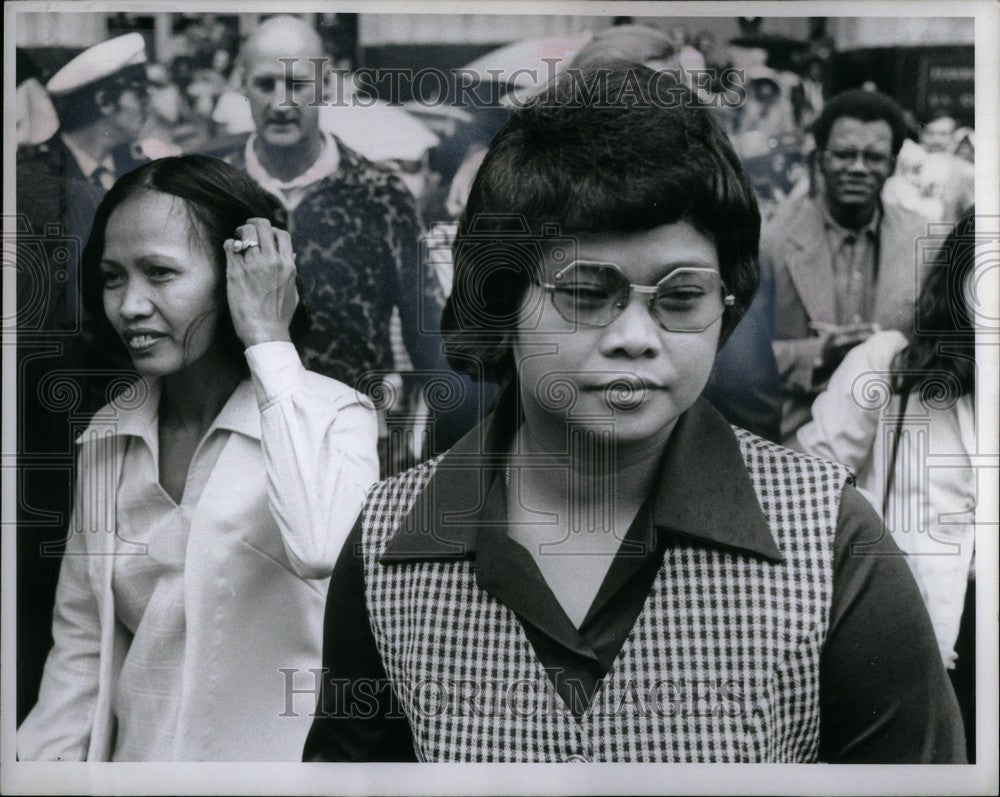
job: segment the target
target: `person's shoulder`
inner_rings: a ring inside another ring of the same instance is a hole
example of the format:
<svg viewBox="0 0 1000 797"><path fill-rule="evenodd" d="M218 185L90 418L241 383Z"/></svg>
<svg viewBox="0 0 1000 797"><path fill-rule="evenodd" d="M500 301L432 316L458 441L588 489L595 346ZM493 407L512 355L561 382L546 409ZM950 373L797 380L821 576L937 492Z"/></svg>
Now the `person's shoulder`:
<svg viewBox="0 0 1000 797"><path fill-rule="evenodd" d="M790 474L801 473L815 474L817 470L822 471L835 482L839 489L853 478L850 469L843 465L805 453L799 452L765 439L739 427L733 426L733 431L740 445L748 470L766 474L772 477L785 478Z"/></svg>
<svg viewBox="0 0 1000 797"><path fill-rule="evenodd" d="M333 135L341 160L341 174L353 182L361 183L380 190L401 194L408 198L411 196L402 181L394 171L387 166L370 160L355 150L347 146L337 137Z"/></svg>
<svg viewBox="0 0 1000 797"><path fill-rule="evenodd" d="M83 447L93 448L111 446L111 452L122 447L114 441L156 418L159 392L142 378L134 377L117 382L114 387L114 396L91 416L89 423L75 439L78 448Z"/></svg>
<svg viewBox="0 0 1000 797"><path fill-rule="evenodd" d="M883 219L882 223L885 228L899 231L907 235L918 236L927 234L927 221L914 211L898 203L885 203L882 208L883 214Z"/></svg>
<svg viewBox="0 0 1000 797"><path fill-rule="evenodd" d="M16 153L17 172L30 172L35 175L39 174L38 169L41 168L43 175L60 164L63 154L64 146L56 135L44 141L33 145L18 146Z"/></svg>
<svg viewBox="0 0 1000 797"><path fill-rule="evenodd" d="M412 509L417 500L428 486L444 454L440 454L392 476L380 480L369 491L361 515L360 522L365 534L375 534L388 537L394 533L401 521Z"/></svg>
<svg viewBox="0 0 1000 797"><path fill-rule="evenodd" d="M773 216L762 226L761 237L761 249L762 253L774 251L787 241L801 237L805 221L813 221L819 218L819 210L814 199L808 196L802 197L789 197L781 202L776 208Z"/></svg>
<svg viewBox="0 0 1000 797"><path fill-rule="evenodd" d="M394 475L381 480L373 487L368 499L369 505L380 496L391 495L409 495L413 497L423 489L437 470L438 465L447 452L445 452L415 465Z"/></svg>

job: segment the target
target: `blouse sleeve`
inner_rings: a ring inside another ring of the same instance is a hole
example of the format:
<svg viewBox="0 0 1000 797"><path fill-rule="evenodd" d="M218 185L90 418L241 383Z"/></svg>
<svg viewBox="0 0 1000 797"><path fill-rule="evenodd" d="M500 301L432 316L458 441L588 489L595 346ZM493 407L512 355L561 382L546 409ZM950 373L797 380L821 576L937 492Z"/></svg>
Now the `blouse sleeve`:
<svg viewBox="0 0 1000 797"><path fill-rule="evenodd" d="M86 761L98 692L101 633L98 601L89 574L85 536L88 532L77 527L81 515L81 485L86 482L86 472L80 472L69 528L70 534L62 560L54 605L52 631L54 644L46 660L38 700L19 728L17 734L17 752L19 760L70 761Z"/></svg>
<svg viewBox="0 0 1000 797"><path fill-rule="evenodd" d="M872 380L867 386L858 382L866 379L888 382L891 363L895 355L906 343L906 339L898 331L875 334L866 342L852 349L830 379L827 389L817 397L812 406L812 420L797 431L798 446L806 453L843 464L856 470L861 470L871 456L880 418L880 411L864 404L872 390L889 390Z"/></svg>
<svg viewBox="0 0 1000 797"><path fill-rule="evenodd" d="M367 398L338 381L305 371L291 343L267 342L248 348L246 354L261 414L261 430L270 508L279 527L290 564L302 578L324 578L330 575L342 547L364 503L367 491L378 479L377 432L375 412Z"/></svg>

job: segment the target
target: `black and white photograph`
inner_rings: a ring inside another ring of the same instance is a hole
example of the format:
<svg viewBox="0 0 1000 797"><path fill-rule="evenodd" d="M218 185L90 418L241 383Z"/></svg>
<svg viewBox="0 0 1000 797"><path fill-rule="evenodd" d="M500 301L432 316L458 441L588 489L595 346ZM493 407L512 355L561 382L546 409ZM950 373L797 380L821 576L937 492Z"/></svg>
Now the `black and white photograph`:
<svg viewBox="0 0 1000 797"><path fill-rule="evenodd" d="M998 536L1000 507L1000 7L994 2L311 2L11 2L5 2L3 280L2 628L0 790L9 794L996 794L998 782Z"/></svg>

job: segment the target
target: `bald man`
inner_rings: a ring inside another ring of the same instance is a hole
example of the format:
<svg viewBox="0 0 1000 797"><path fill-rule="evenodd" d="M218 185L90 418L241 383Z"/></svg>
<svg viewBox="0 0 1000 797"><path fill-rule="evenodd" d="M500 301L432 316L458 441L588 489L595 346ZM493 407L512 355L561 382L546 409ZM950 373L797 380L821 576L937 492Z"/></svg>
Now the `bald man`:
<svg viewBox="0 0 1000 797"><path fill-rule="evenodd" d="M246 172L281 201L288 213L297 264L312 322L305 353L307 368L371 392L381 375L394 371L389 331L393 308L399 309L404 344L417 371L445 369L439 338L439 303L430 280L421 279L419 264L419 226L411 194L391 171L370 162L319 127L319 109L323 101L321 80L328 72L329 59L316 32L297 17L279 16L267 19L248 39L241 54L245 77L244 91L252 110L256 130L228 152L216 153Z"/></svg>
<svg viewBox="0 0 1000 797"><path fill-rule="evenodd" d="M337 146L326 152L324 137L319 128L319 108L323 100L322 84L314 78L326 78L329 72L329 58L324 54L321 40L317 32L294 16L279 16L268 19L259 26L245 43L241 56L244 72L244 93L249 101L256 131L253 149L260 164L276 182L293 183L325 156L324 167L331 166L333 172L339 159ZM295 59L288 66L282 59ZM313 63L310 58L322 60Z"/></svg>

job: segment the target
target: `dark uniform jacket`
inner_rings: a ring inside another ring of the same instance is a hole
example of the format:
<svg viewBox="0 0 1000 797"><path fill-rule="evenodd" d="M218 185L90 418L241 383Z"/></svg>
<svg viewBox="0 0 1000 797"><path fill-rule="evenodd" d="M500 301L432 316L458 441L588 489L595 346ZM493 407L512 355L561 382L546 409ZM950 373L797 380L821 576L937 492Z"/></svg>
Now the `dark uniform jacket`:
<svg viewBox="0 0 1000 797"><path fill-rule="evenodd" d="M16 224L18 405L18 690L17 719L22 719L35 701L45 658L52 643L50 631L55 587L70 504L75 451L72 441L98 407L106 403L106 390L114 381L113 372L128 364L107 362L88 343L87 323L82 310L80 288L81 255L98 205L106 192L85 175L58 133L45 142L18 150L16 173ZM118 177L143 163L125 144L112 152Z"/></svg>

